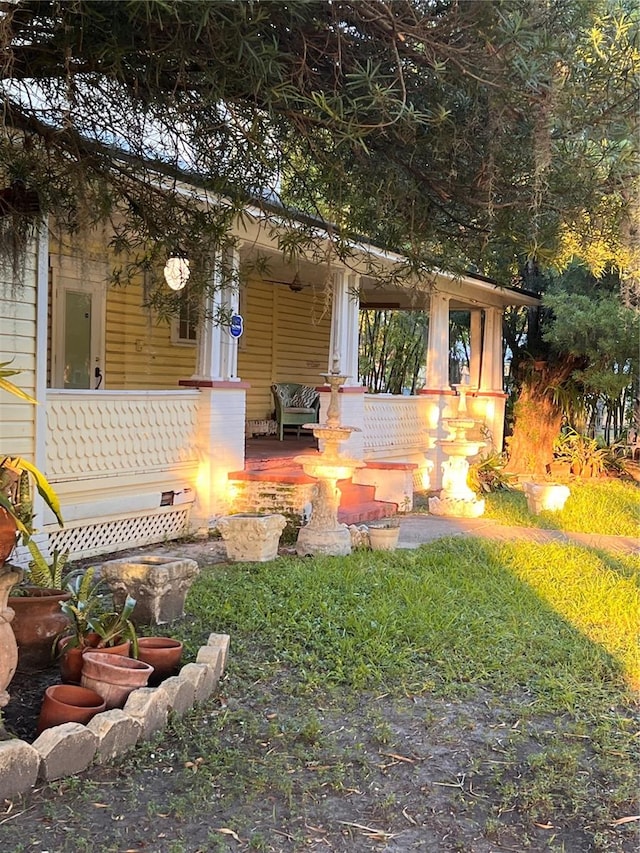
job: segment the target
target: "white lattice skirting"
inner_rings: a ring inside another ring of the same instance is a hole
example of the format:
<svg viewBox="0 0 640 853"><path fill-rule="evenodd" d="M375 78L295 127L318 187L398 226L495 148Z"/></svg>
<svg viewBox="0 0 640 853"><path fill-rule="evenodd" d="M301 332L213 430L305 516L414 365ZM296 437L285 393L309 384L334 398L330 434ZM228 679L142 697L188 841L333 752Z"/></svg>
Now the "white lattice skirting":
<svg viewBox="0 0 640 853"><path fill-rule="evenodd" d="M156 512L149 514L93 523L51 531L49 535L50 550L56 549L63 553L67 551L72 559L79 559L178 538L188 533L189 507L184 506L161 513Z"/></svg>

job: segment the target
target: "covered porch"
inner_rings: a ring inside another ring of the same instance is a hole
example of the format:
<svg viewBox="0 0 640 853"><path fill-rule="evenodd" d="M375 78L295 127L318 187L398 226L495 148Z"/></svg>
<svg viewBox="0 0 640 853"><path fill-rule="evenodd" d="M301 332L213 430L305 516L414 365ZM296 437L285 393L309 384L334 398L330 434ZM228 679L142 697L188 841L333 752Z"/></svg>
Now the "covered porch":
<svg viewBox="0 0 640 853"><path fill-rule="evenodd" d="M234 339L228 327L205 322L192 329L186 316L164 325L144 308L144 280L125 289L109 287L110 256L105 235L94 234L88 244L61 239L44 227L34 242L19 297L8 280L3 297L2 358L16 357L27 387L42 404L35 409L17 402L3 409L3 450L31 457L50 479L61 499L66 528L59 530L42 510L40 525L50 544L77 558L174 538L191 531L207 531L219 515L243 508L236 473L291 465L292 457L313 445L313 439L247 437L246 422L272 417L271 383L290 381L319 388L322 422L328 406L328 393L321 376L336 366L349 377L341 391L342 422L356 428L343 451L366 463L351 485L366 488L374 501L410 510L414 489L438 488L441 462L436 441L443 435L442 418L455 413L456 400L448 378L448 310L471 311L471 385L477 388L470 400L473 416L487 427L496 446L501 446L503 411L501 317L505 306L535 304L529 295L471 276L458 279L439 273L420 285L386 287L373 277L366 263L343 266L309 257L287 265L270 231L256 218L238 227L236 246L220 265L206 314L214 317L220 308L244 318L244 335ZM429 312L429 338L425 352L426 388L415 396L369 395L358 378L358 314L361 306L386 306L390 304ZM301 511L307 503L304 492L289 503L294 511ZM403 259L385 254L379 261L392 267ZM257 256L267 260L258 273Z"/></svg>

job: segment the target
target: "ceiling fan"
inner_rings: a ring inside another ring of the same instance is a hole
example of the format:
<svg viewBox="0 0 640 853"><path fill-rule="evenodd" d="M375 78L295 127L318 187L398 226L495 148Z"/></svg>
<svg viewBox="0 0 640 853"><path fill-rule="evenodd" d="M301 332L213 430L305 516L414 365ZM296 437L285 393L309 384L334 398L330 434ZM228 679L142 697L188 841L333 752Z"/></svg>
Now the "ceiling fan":
<svg viewBox="0 0 640 853"><path fill-rule="evenodd" d="M291 291L295 293L299 293L307 286L301 280L298 272L297 271L291 281L281 280L277 280L265 278L263 280L267 282L275 284L279 284L288 286Z"/></svg>

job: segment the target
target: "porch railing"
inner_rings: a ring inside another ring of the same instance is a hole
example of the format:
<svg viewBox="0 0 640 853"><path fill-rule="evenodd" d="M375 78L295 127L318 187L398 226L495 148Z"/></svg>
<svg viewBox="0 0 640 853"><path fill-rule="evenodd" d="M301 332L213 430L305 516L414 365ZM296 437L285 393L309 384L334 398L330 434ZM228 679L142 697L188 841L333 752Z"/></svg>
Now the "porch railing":
<svg viewBox="0 0 640 853"><path fill-rule="evenodd" d="M198 393L194 391L121 391L87 392L52 390L47 392L46 472L53 483L69 480L88 479L173 469L177 466L197 464L198 458L196 440Z"/></svg>
<svg viewBox="0 0 640 853"><path fill-rule="evenodd" d="M197 438L199 396L197 391L107 391L103 392L51 390L47 392L46 471L59 496L65 521L64 529L48 524L49 547L68 553L75 559L179 537L188 529L191 506L194 500L199 461Z"/></svg>
<svg viewBox="0 0 640 853"><path fill-rule="evenodd" d="M364 424L363 435L365 459L380 459L392 457L402 457L428 448L429 443L425 428L425 400L417 396L365 395L364 406Z"/></svg>

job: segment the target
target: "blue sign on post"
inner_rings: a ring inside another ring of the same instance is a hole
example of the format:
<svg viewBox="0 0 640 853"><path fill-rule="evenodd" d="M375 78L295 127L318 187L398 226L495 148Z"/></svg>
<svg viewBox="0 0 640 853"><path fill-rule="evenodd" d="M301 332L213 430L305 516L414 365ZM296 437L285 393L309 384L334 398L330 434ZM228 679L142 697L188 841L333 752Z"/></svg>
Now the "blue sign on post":
<svg viewBox="0 0 640 853"><path fill-rule="evenodd" d="M238 314L233 314L230 319L229 332L232 337L236 339L240 338L243 333L243 317Z"/></svg>

